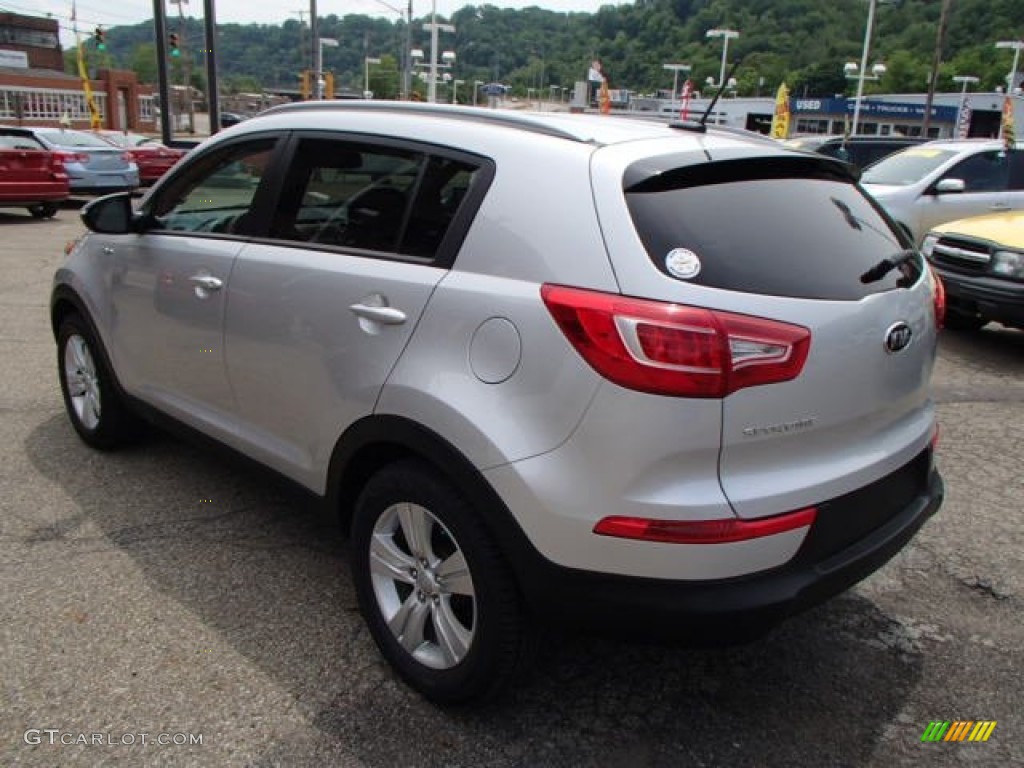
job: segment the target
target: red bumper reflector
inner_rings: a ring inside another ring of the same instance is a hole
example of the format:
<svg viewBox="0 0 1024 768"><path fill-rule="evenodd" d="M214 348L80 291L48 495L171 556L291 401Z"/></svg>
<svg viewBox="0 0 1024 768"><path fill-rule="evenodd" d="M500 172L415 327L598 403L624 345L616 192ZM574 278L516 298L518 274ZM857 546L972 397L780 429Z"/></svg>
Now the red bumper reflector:
<svg viewBox="0 0 1024 768"><path fill-rule="evenodd" d="M594 533L613 537L655 542L686 544L717 544L743 541L778 534L812 525L816 519L817 509L813 507L763 519L745 520L734 518L717 520L683 521L662 520L617 516L605 517L594 526Z"/></svg>

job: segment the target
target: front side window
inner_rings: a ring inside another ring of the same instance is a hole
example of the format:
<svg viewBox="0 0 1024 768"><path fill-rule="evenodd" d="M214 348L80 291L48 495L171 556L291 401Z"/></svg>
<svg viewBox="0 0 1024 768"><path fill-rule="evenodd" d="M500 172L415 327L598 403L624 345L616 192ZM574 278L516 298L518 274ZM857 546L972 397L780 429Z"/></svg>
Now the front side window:
<svg viewBox="0 0 1024 768"><path fill-rule="evenodd" d="M230 234L246 234L253 224L250 214L258 187L269 164L276 139L267 138L235 145L200 158L163 190L150 209L150 213L159 228L171 231Z"/></svg>
<svg viewBox="0 0 1024 768"><path fill-rule="evenodd" d="M953 150L947 150L928 147L915 147L889 156L875 164L863 174L861 181L867 184L902 186L912 185L937 169L957 153Z"/></svg>

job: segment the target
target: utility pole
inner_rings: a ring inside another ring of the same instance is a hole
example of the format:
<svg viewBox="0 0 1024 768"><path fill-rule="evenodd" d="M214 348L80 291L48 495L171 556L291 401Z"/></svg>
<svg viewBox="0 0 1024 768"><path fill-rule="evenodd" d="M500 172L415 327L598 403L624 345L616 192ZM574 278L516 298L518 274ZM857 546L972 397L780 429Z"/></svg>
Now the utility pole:
<svg viewBox="0 0 1024 768"><path fill-rule="evenodd" d="M936 43L925 106L922 128L922 134L924 138L928 138L930 128L932 108L935 93L945 40L949 17L953 0L943 0L937 34Z"/></svg>
<svg viewBox="0 0 1024 768"><path fill-rule="evenodd" d="M310 0L310 27L311 53L313 77L317 84L322 79L321 64L321 53L322 49L319 43L319 32L317 16L317 9L316 0Z"/></svg>
<svg viewBox="0 0 1024 768"><path fill-rule="evenodd" d="M292 12L298 15L300 21L299 32L299 45L300 61L305 58L305 38L304 31L306 10L300 9Z"/></svg>
<svg viewBox="0 0 1024 768"><path fill-rule="evenodd" d="M178 6L179 18L179 35L184 52L182 57L184 98L186 103L188 118L188 130L190 134L195 134L194 107L194 101L191 94L191 49L186 42L185 31L185 19L182 6L189 0L170 0Z"/></svg>

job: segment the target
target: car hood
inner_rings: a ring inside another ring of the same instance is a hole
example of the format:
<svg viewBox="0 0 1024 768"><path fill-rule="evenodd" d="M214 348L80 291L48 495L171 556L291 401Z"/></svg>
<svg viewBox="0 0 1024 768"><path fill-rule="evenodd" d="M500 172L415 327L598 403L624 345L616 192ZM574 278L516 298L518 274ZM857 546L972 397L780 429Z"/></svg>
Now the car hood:
<svg viewBox="0 0 1024 768"><path fill-rule="evenodd" d="M932 232L941 235L958 235L991 242L1019 249L1024 249L1024 211L1016 211L989 214L948 222L934 228Z"/></svg>

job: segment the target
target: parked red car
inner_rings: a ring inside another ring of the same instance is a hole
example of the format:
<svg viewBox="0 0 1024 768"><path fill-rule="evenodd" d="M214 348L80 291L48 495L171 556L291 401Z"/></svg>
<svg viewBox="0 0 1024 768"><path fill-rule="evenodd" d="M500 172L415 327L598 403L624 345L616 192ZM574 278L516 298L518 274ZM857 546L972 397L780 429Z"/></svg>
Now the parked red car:
<svg viewBox="0 0 1024 768"><path fill-rule="evenodd" d="M49 218L54 216L59 208L58 204L69 197L69 179L60 155L47 149L39 142L30 136L0 134L0 207L26 207L34 218Z"/></svg>
<svg viewBox="0 0 1024 768"><path fill-rule="evenodd" d="M141 184L148 185L153 183L172 167L186 154L185 150L167 147L158 140L141 134L117 131L99 130L94 132L104 140L114 145L128 150L133 160L138 165Z"/></svg>

